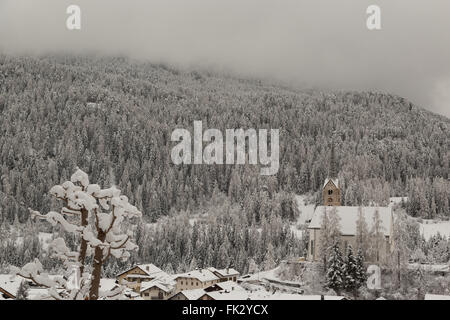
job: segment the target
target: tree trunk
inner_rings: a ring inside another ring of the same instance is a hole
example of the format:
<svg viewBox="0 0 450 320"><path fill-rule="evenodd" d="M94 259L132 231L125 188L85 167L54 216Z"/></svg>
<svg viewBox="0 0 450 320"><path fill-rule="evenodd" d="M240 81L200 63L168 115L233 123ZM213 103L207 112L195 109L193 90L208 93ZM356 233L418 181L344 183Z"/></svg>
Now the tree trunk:
<svg viewBox="0 0 450 320"><path fill-rule="evenodd" d="M93 266L93 270L91 276L91 283L89 295L89 300L97 300L99 291L101 275L102 268L103 262L103 251L102 247L99 246L95 247ZM106 237L106 233L102 231L99 231L98 236L98 241L104 242Z"/></svg>
<svg viewBox="0 0 450 320"><path fill-rule="evenodd" d="M400 288L401 284L401 266L400 257L400 253L398 250L397 256L398 262L397 260L398 264L397 277L398 277L397 282L398 280L398 288Z"/></svg>
<svg viewBox="0 0 450 320"><path fill-rule="evenodd" d="M80 264L80 276L83 276L85 261L87 249L87 241L82 238L81 236L80 252L78 260ZM88 225L88 212L86 209L82 209L81 212L81 226L85 227L86 226Z"/></svg>

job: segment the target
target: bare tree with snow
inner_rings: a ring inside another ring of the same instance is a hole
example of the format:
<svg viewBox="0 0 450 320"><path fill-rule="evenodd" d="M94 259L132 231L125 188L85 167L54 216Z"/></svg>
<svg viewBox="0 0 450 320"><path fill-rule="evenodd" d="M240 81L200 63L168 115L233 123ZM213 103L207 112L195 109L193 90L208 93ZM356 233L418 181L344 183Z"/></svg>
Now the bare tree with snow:
<svg viewBox="0 0 450 320"><path fill-rule="evenodd" d="M123 233L121 229L122 222L127 218L141 217L141 213L136 207L129 204L128 199L114 186L107 189L101 189L99 185L89 183L88 175L78 168L69 181L51 188L50 193L58 199L63 201L64 205L59 213L52 211L44 215L36 211L30 210L33 217L45 220L54 226L60 225L66 232L77 235L80 239L80 245L77 251L70 251L63 238L57 238L51 243L51 247L57 257L63 260L68 272L64 277L49 277L44 271L42 265L38 259L27 264L22 269L14 268L13 272L20 276L48 289L50 295L56 299L82 299L97 300L100 296L111 298L120 296L122 288L118 287L110 292L100 292L100 282L103 264L112 254L115 258L126 260L130 255L129 251L139 248L131 240L132 232ZM93 254L91 273L86 272L86 256ZM74 277L73 269L80 275Z"/></svg>

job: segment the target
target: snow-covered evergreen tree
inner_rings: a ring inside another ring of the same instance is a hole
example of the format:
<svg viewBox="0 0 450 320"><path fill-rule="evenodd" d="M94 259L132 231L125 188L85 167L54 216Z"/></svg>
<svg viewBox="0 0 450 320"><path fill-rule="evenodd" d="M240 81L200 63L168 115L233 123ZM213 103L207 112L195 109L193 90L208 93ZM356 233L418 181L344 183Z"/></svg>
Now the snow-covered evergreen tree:
<svg viewBox="0 0 450 320"><path fill-rule="evenodd" d="M366 269L364 263L364 255L362 250L360 249L359 248L357 253L356 260L356 267L357 265L356 274L356 279L359 287L366 285L367 275Z"/></svg>
<svg viewBox="0 0 450 320"><path fill-rule="evenodd" d="M346 259L344 263L344 287L347 291L355 293L357 288L360 286L359 279L359 274L358 263L357 259L354 255L352 246L348 244L347 249L347 255Z"/></svg>
<svg viewBox="0 0 450 320"><path fill-rule="evenodd" d="M407 271L407 266L408 260L410 256L410 252L408 244L409 235L407 231L407 215L402 211L398 211L394 220L393 231L393 250L390 256L390 261L389 265L395 276L396 283L397 287L401 286L404 279L403 276Z"/></svg>
<svg viewBox="0 0 450 320"><path fill-rule="evenodd" d="M364 256L368 256L368 254L370 246L370 236L368 228L367 222L363 213L363 211L361 205L358 209L358 218L356 222L356 236L355 234L356 248L357 250L361 250Z"/></svg>
<svg viewBox="0 0 450 320"><path fill-rule="evenodd" d="M264 270L270 270L276 267L276 262L275 262L273 245L271 244L269 244L266 255L265 256L263 264Z"/></svg>
<svg viewBox="0 0 450 320"><path fill-rule="evenodd" d="M253 258L250 258L249 261L248 271L250 274L254 274L258 272L259 272L259 270L258 266Z"/></svg>
<svg viewBox="0 0 450 320"><path fill-rule="evenodd" d="M335 207L330 210L326 207L324 207L323 210L320 233L319 244L319 260L323 265L324 270L327 270L329 264L328 262L328 258L330 254L332 246L336 243L340 241L340 237L341 233L340 228L340 220Z"/></svg>
<svg viewBox="0 0 450 320"><path fill-rule="evenodd" d="M338 294L340 294L340 291L344 288L345 268L344 262L342 256L340 249L339 242L334 242L336 243L332 246L331 253L329 259L329 266L327 270L326 277L326 287L334 290Z"/></svg>
<svg viewBox="0 0 450 320"><path fill-rule="evenodd" d="M381 263L381 253L385 248L386 242L385 244L384 228L379 214L379 210L375 208L375 212L373 216L372 227L370 231L370 237L369 235L370 242L369 251L370 261L377 263Z"/></svg>

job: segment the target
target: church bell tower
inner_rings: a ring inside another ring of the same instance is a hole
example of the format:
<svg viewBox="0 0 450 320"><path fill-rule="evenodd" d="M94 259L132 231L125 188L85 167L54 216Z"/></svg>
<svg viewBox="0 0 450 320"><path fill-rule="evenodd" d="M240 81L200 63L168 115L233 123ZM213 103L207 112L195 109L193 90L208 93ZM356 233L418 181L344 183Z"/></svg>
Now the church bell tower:
<svg viewBox="0 0 450 320"><path fill-rule="evenodd" d="M326 178L323 187L323 206L341 206L341 191L339 187L339 182L337 178L337 163L335 153L334 144L332 144L330 157L329 164L329 172L328 174L329 178Z"/></svg>

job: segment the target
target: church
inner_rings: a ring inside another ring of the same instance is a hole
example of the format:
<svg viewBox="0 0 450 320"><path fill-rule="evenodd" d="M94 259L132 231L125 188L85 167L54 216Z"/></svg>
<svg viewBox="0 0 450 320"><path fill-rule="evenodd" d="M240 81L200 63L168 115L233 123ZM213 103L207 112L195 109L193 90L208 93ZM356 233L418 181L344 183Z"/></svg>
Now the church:
<svg viewBox="0 0 450 320"><path fill-rule="evenodd" d="M369 207L347 206L341 206L341 190L339 184L339 180L335 178L326 178L322 190L323 206L316 206L310 222L308 226L309 238L307 258L310 261L318 261L319 257L321 230L322 219L324 212L330 213L335 209L340 221L341 243L343 253L348 244L356 249L356 227L360 210L361 210L367 224L368 230L371 230L374 216L377 211L381 222L381 227L384 237L384 242L381 248L376 255L375 261L365 261L375 263L380 262L384 262L391 252L393 224L393 215L391 207Z"/></svg>

